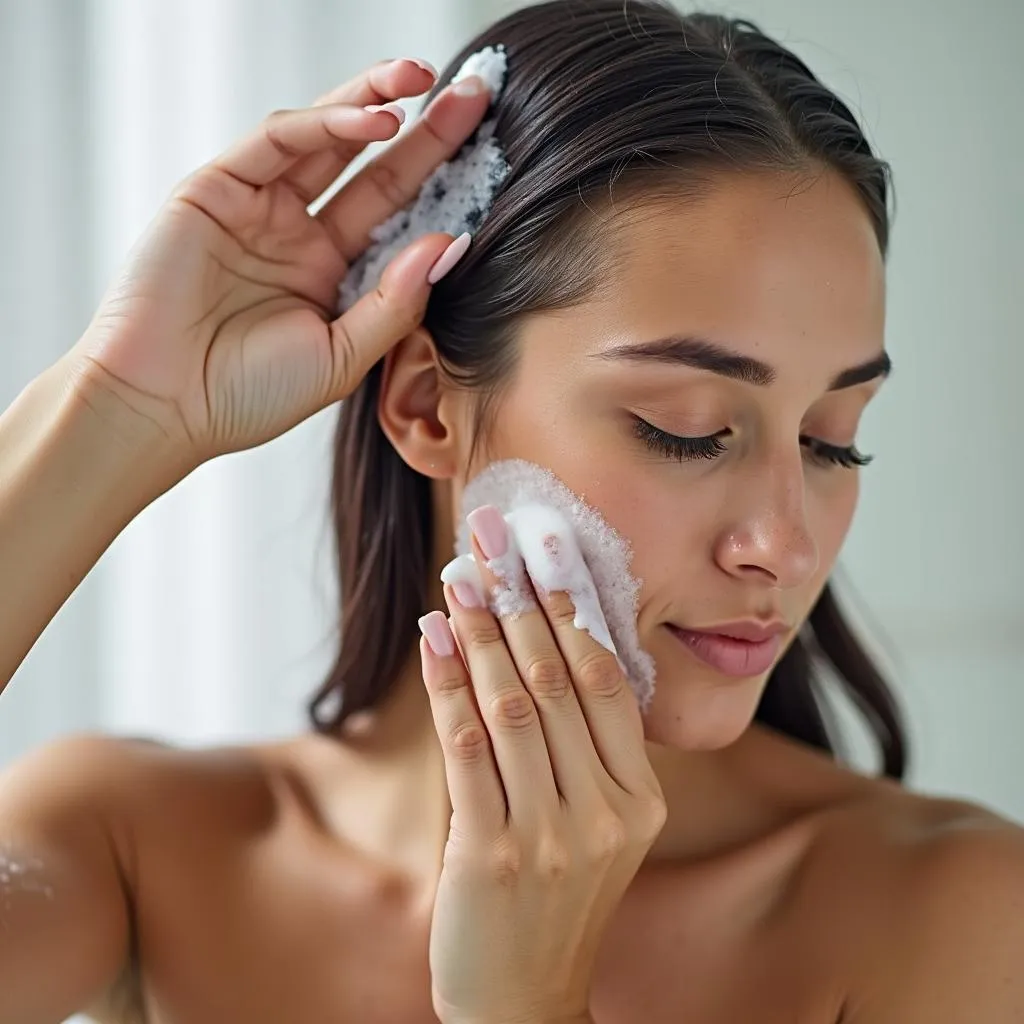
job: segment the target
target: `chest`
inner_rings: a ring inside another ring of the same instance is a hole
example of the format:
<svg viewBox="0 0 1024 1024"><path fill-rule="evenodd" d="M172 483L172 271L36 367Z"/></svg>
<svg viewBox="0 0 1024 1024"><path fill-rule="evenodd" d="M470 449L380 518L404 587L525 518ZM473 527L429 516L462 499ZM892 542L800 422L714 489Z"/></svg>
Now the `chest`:
<svg viewBox="0 0 1024 1024"><path fill-rule="evenodd" d="M275 887L254 877L215 887L189 906L179 901L176 916L166 906L140 951L139 993L147 1024L218 1024L229 1020L257 1024L322 1024L326 1019L344 1024L438 1024L431 1006L429 963L429 915L411 915L401 892L339 884L339 876L318 880L312 870L297 884ZM752 1019L761 1024L836 1024L842 997L824 943L808 942L789 913L765 914L743 892L709 889L701 899L685 898L671 879L638 882L609 925L594 973L591 1008L595 1024L729 1024Z"/></svg>

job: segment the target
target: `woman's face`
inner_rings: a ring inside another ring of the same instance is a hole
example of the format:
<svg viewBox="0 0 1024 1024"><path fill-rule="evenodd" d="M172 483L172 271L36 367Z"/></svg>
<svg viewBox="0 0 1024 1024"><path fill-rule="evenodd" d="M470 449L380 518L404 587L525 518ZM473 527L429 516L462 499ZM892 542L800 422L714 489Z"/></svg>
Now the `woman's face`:
<svg viewBox="0 0 1024 1024"><path fill-rule="evenodd" d="M633 544L633 573L642 580L638 620L640 642L656 660L656 692L646 724L648 739L690 749L718 748L734 741L751 722L772 665L750 667L755 674L731 674L704 659L673 629L708 631L741 621L785 624L774 665L809 613L834 565L857 500L859 469L852 463L859 419L883 378L884 268L870 221L850 185L829 172L815 180L762 176L727 177L707 199L653 207L616 233L622 267L584 307L538 316L523 326L518 367L498 406L469 477L488 461L519 457L548 467Z"/></svg>

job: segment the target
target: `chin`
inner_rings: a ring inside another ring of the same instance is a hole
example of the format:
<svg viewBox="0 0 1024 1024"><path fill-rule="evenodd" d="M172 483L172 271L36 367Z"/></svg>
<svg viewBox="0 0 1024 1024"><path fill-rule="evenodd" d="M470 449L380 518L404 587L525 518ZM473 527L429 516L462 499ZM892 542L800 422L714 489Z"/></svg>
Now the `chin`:
<svg viewBox="0 0 1024 1024"><path fill-rule="evenodd" d="M738 740L753 722L769 673L747 678L727 678L712 671L692 673L682 672L678 664L673 666L674 671L658 672L651 704L643 717L645 737L650 742L685 750L712 750L725 748Z"/></svg>

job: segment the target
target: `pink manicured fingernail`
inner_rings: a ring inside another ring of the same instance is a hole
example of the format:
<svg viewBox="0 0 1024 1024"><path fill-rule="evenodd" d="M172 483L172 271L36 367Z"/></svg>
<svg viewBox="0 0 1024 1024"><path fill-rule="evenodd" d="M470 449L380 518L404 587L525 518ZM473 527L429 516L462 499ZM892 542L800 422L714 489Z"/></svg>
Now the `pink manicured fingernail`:
<svg viewBox="0 0 1024 1024"><path fill-rule="evenodd" d="M452 241L432 266L427 276L428 283L433 285L443 278L455 265L468 250L472 236L468 231Z"/></svg>
<svg viewBox="0 0 1024 1024"><path fill-rule="evenodd" d="M503 556L508 551L508 537L507 526L500 510L493 506L486 505L476 509L467 516L467 521L477 539L483 553L488 560Z"/></svg>
<svg viewBox="0 0 1024 1024"><path fill-rule="evenodd" d="M393 114L398 120L400 125L404 125L407 116L403 107L398 102L393 102L382 105L367 105L364 109L369 112L387 111Z"/></svg>
<svg viewBox="0 0 1024 1024"><path fill-rule="evenodd" d="M477 75L470 75L454 84L452 88L455 94L463 97L477 96L489 91L487 84L481 76Z"/></svg>
<svg viewBox="0 0 1024 1024"><path fill-rule="evenodd" d="M485 603L483 597L473 585L465 581L457 581L451 585L457 601L461 605L466 608L479 608L484 607Z"/></svg>
<svg viewBox="0 0 1024 1024"><path fill-rule="evenodd" d="M431 63L425 60L417 58L407 58L420 67L429 72L436 78L438 77L438 71Z"/></svg>
<svg viewBox="0 0 1024 1024"><path fill-rule="evenodd" d="M443 612L435 610L422 617L417 622L431 649L437 655L443 657L451 656L455 650L455 641L447 618Z"/></svg>

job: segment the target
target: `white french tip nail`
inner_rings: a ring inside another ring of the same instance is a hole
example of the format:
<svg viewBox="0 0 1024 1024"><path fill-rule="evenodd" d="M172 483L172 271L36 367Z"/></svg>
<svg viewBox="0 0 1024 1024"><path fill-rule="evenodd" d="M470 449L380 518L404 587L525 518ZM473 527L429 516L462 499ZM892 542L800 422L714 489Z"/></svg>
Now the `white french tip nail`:
<svg viewBox="0 0 1024 1024"><path fill-rule="evenodd" d="M398 102L391 102L383 105L367 105L364 109L369 112L375 112L386 111L394 115L398 120L400 125L404 125L407 116L403 107Z"/></svg>

